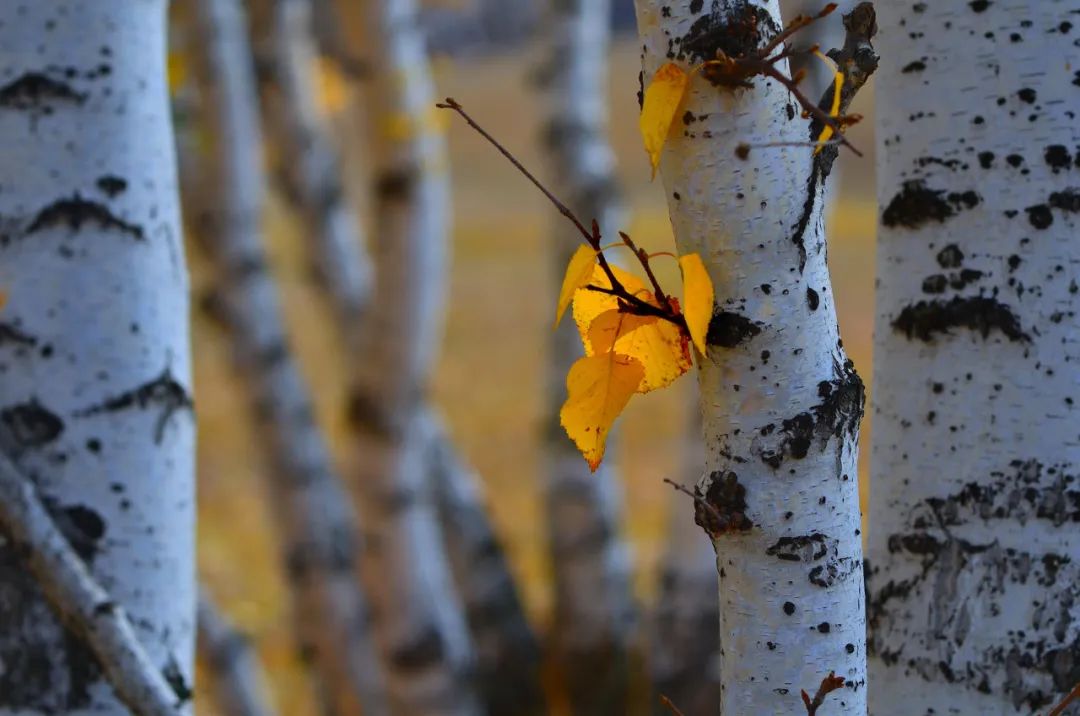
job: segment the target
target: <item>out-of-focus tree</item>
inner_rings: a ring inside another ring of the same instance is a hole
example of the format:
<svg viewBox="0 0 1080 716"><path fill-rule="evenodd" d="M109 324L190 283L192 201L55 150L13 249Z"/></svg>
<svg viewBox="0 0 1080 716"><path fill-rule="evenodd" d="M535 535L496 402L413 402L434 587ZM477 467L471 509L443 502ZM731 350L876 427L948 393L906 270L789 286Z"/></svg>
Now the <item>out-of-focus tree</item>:
<svg viewBox="0 0 1080 716"><path fill-rule="evenodd" d="M868 548L871 702L875 714L946 713L1001 715L1041 713L1080 680L1080 530L1080 443L1077 438L1075 349L1080 257L1077 228L1080 127L1076 119L1080 62L1074 4L1050 1L1020 5L997 2L930 3L892 2L880 4L884 72L877 81L878 193L880 198L873 456Z"/></svg>
<svg viewBox="0 0 1080 716"><path fill-rule="evenodd" d="M175 163L165 70L165 1L7 4L0 11L0 122L6 142L0 160L0 206L3 216L0 283L8 298L0 319L0 450L30 481L64 536L118 609L126 612L148 657L171 683L180 703L189 697L194 653L194 442L187 319L188 283L181 240ZM0 542L0 714L113 714L126 711L89 650L50 610L13 534Z"/></svg>

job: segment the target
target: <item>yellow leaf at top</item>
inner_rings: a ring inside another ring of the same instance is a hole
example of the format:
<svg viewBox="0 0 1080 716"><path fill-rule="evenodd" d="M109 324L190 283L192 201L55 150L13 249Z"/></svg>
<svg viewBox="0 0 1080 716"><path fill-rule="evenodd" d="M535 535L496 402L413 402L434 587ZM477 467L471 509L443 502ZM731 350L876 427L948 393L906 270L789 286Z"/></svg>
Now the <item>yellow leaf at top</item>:
<svg viewBox="0 0 1080 716"><path fill-rule="evenodd" d="M660 67L645 90L639 124L645 147L650 159L653 179L655 177L661 154L675 117L686 93L690 77L684 70L677 65L669 62Z"/></svg>
<svg viewBox="0 0 1080 716"><path fill-rule="evenodd" d="M587 356L601 354L605 348L636 359L644 366L644 374L636 392L645 393L667 386L689 370L692 364L687 340L677 325L666 320L642 321L639 315L618 320L619 306L617 297L581 288L574 296L573 313ZM613 273L627 290L653 306L659 306L655 297L636 276L613 267ZM590 284L605 288L611 286L601 267L596 267ZM614 343L609 347L608 341L613 339Z"/></svg>
<svg viewBox="0 0 1080 716"><path fill-rule="evenodd" d="M591 470L595 471L603 459L607 436L615 420L626 406L642 379L645 369L639 361L631 357L612 352L584 357L574 363L567 376L568 397L560 412L561 424L590 465Z"/></svg>
<svg viewBox="0 0 1080 716"><path fill-rule="evenodd" d="M582 245L575 252L571 258L564 276L558 300L555 324L557 326L566 310L569 306L577 290L588 284L593 275L593 270L597 261L596 253L590 246Z"/></svg>
<svg viewBox="0 0 1080 716"><path fill-rule="evenodd" d="M682 271L684 290L684 315L692 338L699 351L704 355L706 351L706 337L713 312L714 298L714 286L699 254L692 253L679 257L679 263Z"/></svg>

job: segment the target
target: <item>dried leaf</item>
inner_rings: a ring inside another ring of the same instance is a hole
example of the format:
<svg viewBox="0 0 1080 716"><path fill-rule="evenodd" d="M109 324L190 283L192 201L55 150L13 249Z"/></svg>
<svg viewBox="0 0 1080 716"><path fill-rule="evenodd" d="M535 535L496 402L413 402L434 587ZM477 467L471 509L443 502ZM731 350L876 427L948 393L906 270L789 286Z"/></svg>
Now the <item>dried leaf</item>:
<svg viewBox="0 0 1080 716"><path fill-rule="evenodd" d="M706 338L713 311L714 299L714 286L699 254L693 253L680 256L679 263L682 271L684 288L684 315L692 338L699 351L704 355L706 351Z"/></svg>
<svg viewBox="0 0 1080 716"><path fill-rule="evenodd" d="M561 424L590 465L591 470L595 471L603 459L607 436L614 422L633 395L645 372L641 363L634 358L613 352L584 357L574 363L567 376L568 397L560 412Z"/></svg>
<svg viewBox="0 0 1080 716"><path fill-rule="evenodd" d="M555 327L559 323L565 311L569 306L577 290L588 284L593 275L593 270L597 261L596 252L590 247L582 245L575 252L571 258L564 276L558 300Z"/></svg>
<svg viewBox="0 0 1080 716"><path fill-rule="evenodd" d="M645 147L650 159L653 179L655 177L662 151L676 115L688 88L690 75L677 65L669 62L660 67L645 90L639 124Z"/></svg>

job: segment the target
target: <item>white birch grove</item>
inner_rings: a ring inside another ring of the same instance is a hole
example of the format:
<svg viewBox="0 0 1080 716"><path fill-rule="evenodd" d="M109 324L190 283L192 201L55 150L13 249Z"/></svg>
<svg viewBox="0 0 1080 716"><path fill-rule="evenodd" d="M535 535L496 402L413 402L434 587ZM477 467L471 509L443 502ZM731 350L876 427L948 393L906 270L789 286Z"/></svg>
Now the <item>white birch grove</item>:
<svg viewBox="0 0 1080 716"><path fill-rule="evenodd" d="M1075 350L1080 277L1077 212L1080 208L1080 59L1075 2L1048 0L1040 2L881 3L882 76L877 84L878 192L880 198L872 483L868 542L871 638L871 709L874 714L1041 714L1080 680L1080 477Z"/></svg>
<svg viewBox="0 0 1080 716"><path fill-rule="evenodd" d="M324 710L341 715L385 713L382 678L369 635L366 601L355 580L359 548L357 521L346 492L336 475L326 441L315 421L309 392L290 353L275 284L266 264L261 223L264 195L257 96L244 16L238 0L201 0L192 7L201 50L197 59L205 117L216 143L209 155L205 181L214 187L215 202L206 202L207 215L199 218L219 275L225 316L245 378L249 381L257 424L266 439L271 464L268 472L274 509L278 516L285 564L292 592L295 628L301 651L317 678Z"/></svg>
<svg viewBox="0 0 1080 716"><path fill-rule="evenodd" d="M719 618L718 614L716 556L710 540L694 520L695 504L684 492L672 490L666 548L659 566L659 589L651 620L648 659L655 694L665 696L687 715L711 713L720 700L719 675ZM696 485L704 474L705 458L701 435L701 413L696 403L686 405L692 411L682 449L681 484L690 488ZM653 711L658 714L670 714L670 709L656 700Z"/></svg>
<svg viewBox="0 0 1080 716"><path fill-rule="evenodd" d="M628 545L621 539L622 492L617 471L605 462L594 475L560 425L560 409L566 398L566 376L571 365L583 354L573 321L562 321L552 336L545 389L546 419L541 469L555 593L554 618L549 639L575 714L613 714L625 712L637 616L631 593L631 557ZM616 161L605 136L608 118L607 78L610 31L610 0L550 0L545 32L549 55L544 75L547 84L546 101L549 112L544 141L550 161L548 170L571 210L588 221L596 219L605 235L614 236L622 219L614 175ZM552 286L560 278L582 238L561 221L554 225L550 247Z"/></svg>
<svg viewBox="0 0 1080 716"><path fill-rule="evenodd" d="M361 34L366 64L371 72L365 110L374 136L371 141L374 182L373 309L367 313L362 338L364 359L355 363L349 413L359 465L353 481L368 537L361 567L372 602L372 625L380 647L393 711L411 714L471 714L479 711L471 679L474 650L445 549L431 483L422 428L431 369L442 334L442 306L445 299L445 263L450 225L448 168L443 131L434 120L434 92L424 41L416 23L417 5L411 0L366 0L349 8L349 26Z"/></svg>
<svg viewBox="0 0 1080 716"><path fill-rule="evenodd" d="M194 426L189 374L188 283L183 254L165 67L165 1L100 0L92 3L9 2L0 7L0 130L0 285L10 299L0 314L0 449L30 481L56 524L95 579L130 618L143 649L177 694L189 695L194 655ZM126 711L78 634L61 627L19 553L17 543L4 538L0 550L0 714L113 714Z"/></svg>
<svg viewBox="0 0 1080 716"><path fill-rule="evenodd" d="M806 142L818 134L784 86L759 76L750 78L753 87L736 89L713 84L706 72L695 77L663 153L661 170L678 251L700 253L715 285L717 302L699 372L706 472L698 487L697 519L714 542L719 580L721 712L727 714L792 714L801 711L800 688L812 692L830 671L847 680L845 688L828 697L829 714L862 714L866 709L864 606L856 456L864 389L840 342L827 266L822 210L827 176L836 147L815 156L808 146L752 147L778 141ZM741 0L635 0L646 82L669 59L688 69L718 55L747 56L781 29L778 3ZM752 148L740 159L736 150L742 143ZM776 66L786 73L786 60Z"/></svg>
<svg viewBox="0 0 1080 716"><path fill-rule="evenodd" d="M208 674L213 683L213 689L219 710L226 716L272 716L273 712L265 700L265 679L252 645L246 635L238 631L220 611L205 591L200 590L197 611L198 650L200 663L205 665Z"/></svg>

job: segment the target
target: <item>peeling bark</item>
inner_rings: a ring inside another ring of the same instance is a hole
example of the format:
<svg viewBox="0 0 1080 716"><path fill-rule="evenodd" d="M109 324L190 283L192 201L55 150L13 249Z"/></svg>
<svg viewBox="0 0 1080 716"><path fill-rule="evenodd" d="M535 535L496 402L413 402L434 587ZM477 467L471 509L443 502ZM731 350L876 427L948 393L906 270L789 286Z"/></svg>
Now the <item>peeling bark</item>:
<svg viewBox="0 0 1080 716"><path fill-rule="evenodd" d="M201 0L192 7L201 47L198 62L205 115L218 146L209 154L206 181L214 186L216 202L207 205L204 221L220 281L225 316L252 395L254 412L271 457L270 483L273 506L281 525L285 567L294 598L295 629L302 654L317 676L326 711L343 715L385 713L382 678L370 640L367 603L355 580L359 548L357 518L334 468L325 438L315 421L309 393L289 350L275 283L267 268L260 222L264 199L258 106L243 13L238 0Z"/></svg>
<svg viewBox="0 0 1080 716"><path fill-rule="evenodd" d="M1037 3L977 2L937 3L893 2L881 4L883 73L877 89L878 191L883 210L879 234L873 454L868 578L871 631L871 709L875 715L947 713L1010 715L1043 712L1080 681L1080 532L1080 450L1077 445L1072 344L1076 326L1078 266L1077 221L1067 197L1080 183L1077 89L1069 65L1080 64L1074 4L1053 0Z"/></svg>
<svg viewBox="0 0 1080 716"><path fill-rule="evenodd" d="M107 587L110 596L94 604L101 612L82 615L99 625L92 636L98 649L125 612L153 670L172 682L173 702L191 686L194 645L194 427L190 397L187 278L181 243L175 163L165 77L166 2L101 0L93 3L7 3L0 12L0 132L0 283L10 299L0 315L0 450L30 482L58 529L87 568L89 580ZM75 624L69 630L56 618L32 572L39 568L62 580L53 562L34 562L16 535L7 535L0 547L0 714L90 716L128 712L104 677L116 664L100 667ZM170 375L174 410L154 399L112 402L165 374ZM85 588L81 593L93 600L102 596ZM190 707L182 702L173 709L185 714ZM43 591L56 598L54 582Z"/></svg>
<svg viewBox="0 0 1080 716"><path fill-rule="evenodd" d="M709 508L698 505L697 518L714 543L719 579L721 713L789 714L801 711L800 689L812 690L832 670L847 684L829 699L830 714L865 714L864 608L856 462L858 424L862 410L862 386L840 343L826 262L823 220L824 182L836 153L827 149L815 157L807 147L763 147L737 157L737 146L812 139L817 128L789 108L794 100L774 81L754 76L751 88L732 90L698 78L692 82L685 105L687 113L669 137L660 166L679 252L700 252L716 287L716 319L734 313L755 330L740 331L738 340L716 340L727 333L711 327L707 356L701 357L699 374L707 471L696 489ZM777 3L740 0L635 1L646 82L665 61L678 61L688 68L723 52L737 56L751 52L781 28ZM808 540L821 534L822 548L779 553L784 540Z"/></svg>
<svg viewBox="0 0 1080 716"><path fill-rule="evenodd" d="M626 712L637 626L631 586L631 561L629 547L620 537L622 501L618 472L605 462L594 475L560 425L559 413L566 396L566 374L583 352L573 322L567 318L556 329L550 351L546 397L546 423L543 470L548 532L555 590L554 621L549 639L575 714L621 714ZM550 53L546 73L549 114L544 141L551 162L549 168L572 210L587 221L595 219L606 236L616 236L622 216L614 174L615 159L605 135L608 117L607 64L610 36L610 0L551 1L546 31ZM557 285L573 253L581 243L580 236L561 222L555 226L551 244L553 287Z"/></svg>

